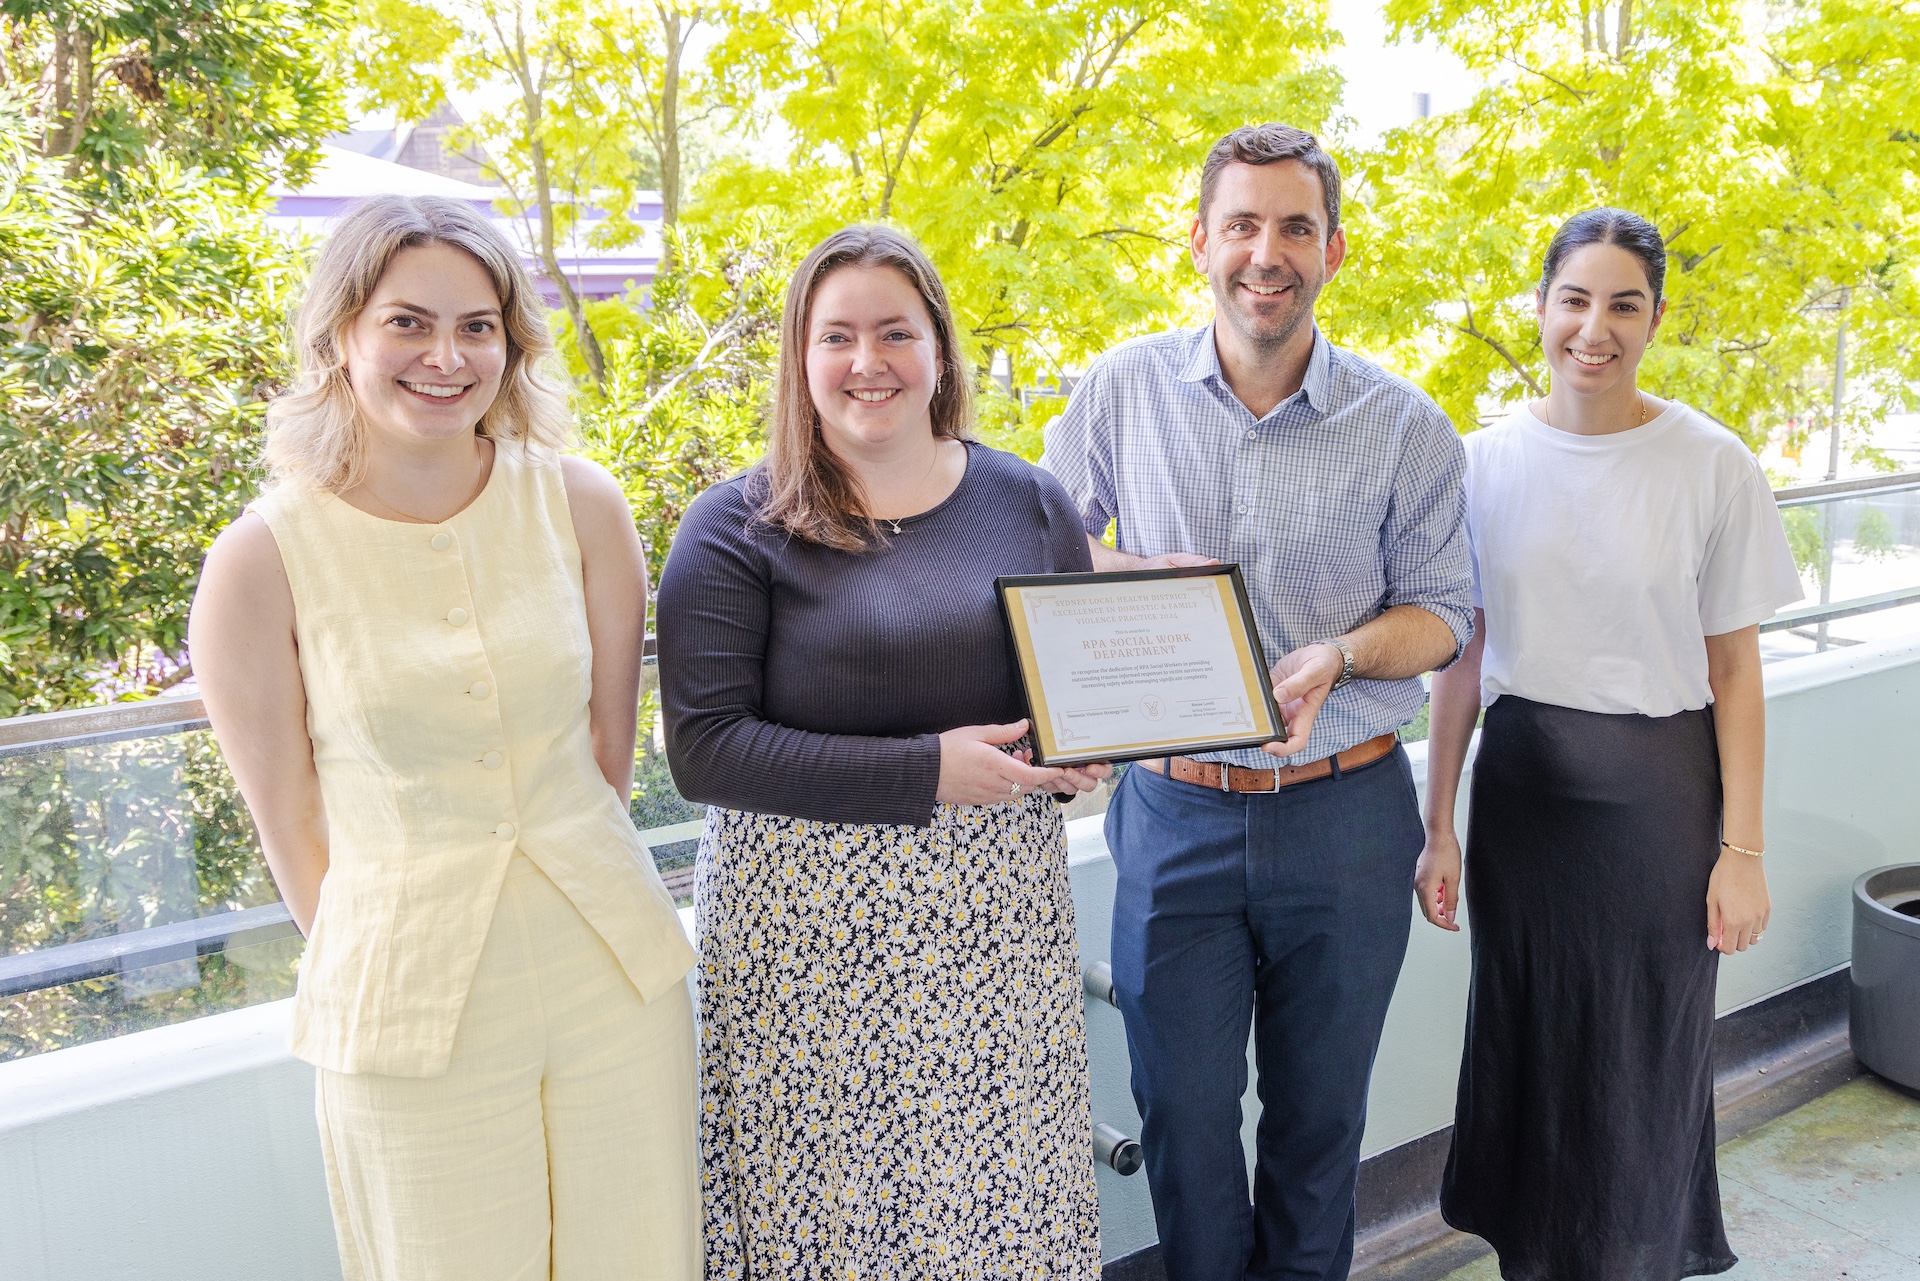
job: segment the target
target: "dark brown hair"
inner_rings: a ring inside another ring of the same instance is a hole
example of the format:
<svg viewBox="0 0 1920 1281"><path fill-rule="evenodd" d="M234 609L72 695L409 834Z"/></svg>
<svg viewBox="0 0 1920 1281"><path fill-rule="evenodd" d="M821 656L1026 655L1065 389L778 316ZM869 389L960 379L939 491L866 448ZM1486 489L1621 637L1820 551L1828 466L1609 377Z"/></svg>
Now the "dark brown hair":
<svg viewBox="0 0 1920 1281"><path fill-rule="evenodd" d="M1633 255L1640 263L1646 275L1655 306L1663 299L1666 264L1665 242L1657 227L1642 216L1623 209L1603 207L1576 214L1558 229L1545 254L1537 294L1543 300L1568 256L1576 249L1595 244L1614 245Z"/></svg>
<svg viewBox="0 0 1920 1281"><path fill-rule="evenodd" d="M1320 178L1327 218L1326 234L1330 236L1340 226L1341 180L1338 166L1313 135L1294 127L1275 122L1235 128L1212 146L1202 166L1198 211L1203 223L1217 187L1220 172L1230 163L1264 165L1292 159L1303 163Z"/></svg>
<svg viewBox="0 0 1920 1281"><path fill-rule="evenodd" d="M758 520L797 539L843 551L862 551L879 541L877 522L866 514L867 502L857 478L827 447L807 380L806 357L813 300L821 283L832 273L846 267L886 267L900 272L916 289L933 324L938 350L937 383L929 408L933 435L963 440L970 438L973 421L972 380L959 352L952 310L942 282L923 250L907 235L883 225L855 225L831 234L806 256L789 284L782 316L778 366L766 456L756 468L752 491Z"/></svg>

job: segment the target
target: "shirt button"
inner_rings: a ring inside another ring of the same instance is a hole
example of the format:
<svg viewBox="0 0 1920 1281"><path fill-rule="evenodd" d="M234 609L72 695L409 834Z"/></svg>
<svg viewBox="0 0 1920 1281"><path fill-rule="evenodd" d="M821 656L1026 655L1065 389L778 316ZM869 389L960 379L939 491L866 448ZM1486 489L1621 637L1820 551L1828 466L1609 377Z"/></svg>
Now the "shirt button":
<svg viewBox="0 0 1920 1281"><path fill-rule="evenodd" d="M471 697L477 700L485 700L491 692L488 683L484 681L474 682L468 691Z"/></svg>
<svg viewBox="0 0 1920 1281"><path fill-rule="evenodd" d="M455 626L464 625L468 618L468 613L464 608L454 607L446 616L446 621Z"/></svg>
<svg viewBox="0 0 1920 1281"><path fill-rule="evenodd" d="M1244 515L1248 513L1248 508L1245 504L1238 507L1238 513Z"/></svg>
<svg viewBox="0 0 1920 1281"><path fill-rule="evenodd" d="M1246 434L1245 438L1250 441L1255 440L1257 435L1257 432L1253 430L1249 430Z"/></svg>
<svg viewBox="0 0 1920 1281"><path fill-rule="evenodd" d="M517 830L514 824L507 822L501 822L494 830L494 836L503 841L513 840Z"/></svg>
<svg viewBox="0 0 1920 1281"><path fill-rule="evenodd" d="M452 540L450 535L444 532L434 534L430 541L431 547L437 551L445 551L451 546Z"/></svg>
<svg viewBox="0 0 1920 1281"><path fill-rule="evenodd" d="M504 756L499 750L494 750L486 752L482 759L483 766L489 770L497 770L504 764Z"/></svg>

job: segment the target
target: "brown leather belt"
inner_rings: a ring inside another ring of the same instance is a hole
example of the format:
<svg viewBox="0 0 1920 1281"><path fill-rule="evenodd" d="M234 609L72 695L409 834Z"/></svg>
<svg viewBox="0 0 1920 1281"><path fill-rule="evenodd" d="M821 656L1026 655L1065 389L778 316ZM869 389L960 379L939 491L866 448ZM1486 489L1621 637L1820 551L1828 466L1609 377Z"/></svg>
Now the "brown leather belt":
<svg viewBox="0 0 1920 1281"><path fill-rule="evenodd" d="M1288 785L1329 776L1333 773L1333 760L1344 771L1356 769L1374 762L1389 754L1397 744L1397 736L1389 731L1328 758L1292 766L1282 766L1275 769L1256 769L1195 760L1187 757L1153 758L1136 761L1137 765L1180 781L1212 789L1233 792L1271 792Z"/></svg>

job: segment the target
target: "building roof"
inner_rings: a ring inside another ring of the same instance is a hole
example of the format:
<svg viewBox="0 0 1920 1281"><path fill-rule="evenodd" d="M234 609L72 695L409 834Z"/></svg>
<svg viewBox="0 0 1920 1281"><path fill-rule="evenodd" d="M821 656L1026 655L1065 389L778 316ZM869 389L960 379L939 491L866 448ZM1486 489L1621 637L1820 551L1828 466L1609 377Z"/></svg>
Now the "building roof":
<svg viewBox="0 0 1920 1281"><path fill-rule="evenodd" d="M360 137L322 144L323 159L306 183L295 190L278 184L269 191L277 198L268 223L290 234L325 235L335 221L363 200L377 195L438 196L468 202L498 222L503 232L517 245L552 302L558 293L546 284L526 219L503 212L495 202L507 199L504 189L479 185L364 153L352 144L366 142ZM558 246L559 265L578 293L590 298L620 296L651 284L661 254L659 193L642 192L633 212L644 232L638 242L612 250L583 245L577 233ZM605 216L593 210L586 216L589 224Z"/></svg>

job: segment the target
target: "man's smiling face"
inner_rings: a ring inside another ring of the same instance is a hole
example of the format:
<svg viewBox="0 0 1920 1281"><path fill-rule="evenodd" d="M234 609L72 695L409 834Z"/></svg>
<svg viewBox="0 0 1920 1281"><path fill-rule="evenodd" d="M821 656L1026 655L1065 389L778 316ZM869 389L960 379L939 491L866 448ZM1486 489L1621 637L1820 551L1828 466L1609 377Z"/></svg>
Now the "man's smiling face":
<svg viewBox="0 0 1920 1281"><path fill-rule="evenodd" d="M1190 242L1195 266L1210 279L1218 321L1231 325L1245 340L1262 347L1284 346L1310 317L1319 292L1337 270L1345 255L1344 231L1328 234L1324 192L1318 175L1302 161L1285 160L1263 165L1232 163L1221 170L1209 206L1194 223Z"/></svg>

